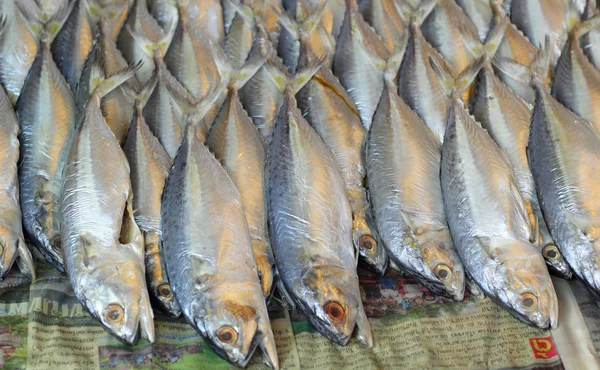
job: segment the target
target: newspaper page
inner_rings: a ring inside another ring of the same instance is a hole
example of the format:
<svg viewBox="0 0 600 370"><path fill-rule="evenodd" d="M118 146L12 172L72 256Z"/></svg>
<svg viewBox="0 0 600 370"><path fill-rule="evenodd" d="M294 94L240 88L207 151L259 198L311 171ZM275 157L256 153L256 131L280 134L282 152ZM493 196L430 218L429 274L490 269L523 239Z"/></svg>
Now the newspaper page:
<svg viewBox="0 0 600 370"><path fill-rule="evenodd" d="M282 369L389 369L401 367L405 369L454 369L477 368L502 369L511 368L562 369L562 362L550 332L537 330L518 321L490 300L467 296L464 302L456 302L433 295L413 280L396 273L392 273L382 278L362 274L361 283L366 311L370 317L375 345L372 349L365 348L353 338L346 347L335 345L316 332L300 313L277 310L270 312ZM142 339L136 346L124 345L101 328L76 299L66 276L48 267L41 267L38 272L38 279L31 285L16 273L11 273L0 286L0 367L14 369L93 369L104 368L115 369L148 368L171 369L198 368L209 369L231 369L235 368L212 352L197 333L183 318L173 319L155 312L156 339L154 345ZM249 365L248 369L265 369L258 350Z"/></svg>

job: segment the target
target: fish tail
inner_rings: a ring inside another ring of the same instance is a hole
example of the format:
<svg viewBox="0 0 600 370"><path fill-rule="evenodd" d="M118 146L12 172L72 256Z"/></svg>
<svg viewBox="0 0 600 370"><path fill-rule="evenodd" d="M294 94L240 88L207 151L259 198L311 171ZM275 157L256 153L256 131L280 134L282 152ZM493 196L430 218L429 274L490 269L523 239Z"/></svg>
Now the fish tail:
<svg viewBox="0 0 600 370"><path fill-rule="evenodd" d="M19 269L21 273L33 280L36 278L35 265L30 251L24 239L20 237L17 243L17 255L16 262Z"/></svg>
<svg viewBox="0 0 600 370"><path fill-rule="evenodd" d="M277 8L273 7L272 9L280 23L285 29L297 39L306 38L310 37L317 27L326 7L327 1L321 0L317 7L309 14L304 21L298 22L285 13L281 13Z"/></svg>
<svg viewBox="0 0 600 370"><path fill-rule="evenodd" d="M399 6L400 13L403 18L408 20L412 24L420 26L434 9L438 2L438 0L423 0L416 9L412 8L408 2L399 2L405 4Z"/></svg>
<svg viewBox="0 0 600 370"><path fill-rule="evenodd" d="M462 71L459 75L454 81L453 87L454 86L458 93L462 94L469 89L469 88L479 72L489 58L488 54L485 54L474 61Z"/></svg>
<svg viewBox="0 0 600 370"><path fill-rule="evenodd" d="M600 16L596 15L584 21L575 27L571 32L570 36L574 41L585 35L593 30L600 31Z"/></svg>
<svg viewBox="0 0 600 370"><path fill-rule="evenodd" d="M45 17L40 9L35 2L25 4L17 0L16 5L27 27L36 39L46 43L50 45L57 35L70 14L75 2L72 1L67 3L59 9L54 15L47 19Z"/></svg>
<svg viewBox="0 0 600 370"><path fill-rule="evenodd" d="M538 80L543 81L545 85L549 85L550 70L553 54L554 45L549 36L546 35L544 44L544 48L539 49L529 67L530 71L530 79L533 83L535 79Z"/></svg>
<svg viewBox="0 0 600 370"><path fill-rule="evenodd" d="M95 61L91 69L91 77L92 85L90 90L93 91L90 98L90 102L94 97L100 99L125 82L134 75L136 71L140 68L143 63L142 61L131 64L121 70L110 76L105 76L104 72L104 68L99 61Z"/></svg>
<svg viewBox="0 0 600 370"><path fill-rule="evenodd" d="M130 104L139 109L143 109L155 88L158 82L158 72L156 68L150 79L138 90L127 84L121 85L121 88Z"/></svg>
<svg viewBox="0 0 600 370"><path fill-rule="evenodd" d="M127 23L126 28L136 43L139 44L144 51L148 56L162 59L169 47L172 41L177 25L177 21L172 21L167 26L161 38L157 41L150 40L146 35L135 30Z"/></svg>
<svg viewBox="0 0 600 370"><path fill-rule="evenodd" d="M250 24L254 24L256 20L255 19L254 13L253 9L249 6L244 4L239 0L228 0L229 4L230 5L234 8L235 12L241 16L246 23Z"/></svg>
<svg viewBox="0 0 600 370"><path fill-rule="evenodd" d="M384 74L384 78L391 81L395 81L407 48L409 38L408 33L405 32L400 39L396 44L394 50L389 57L387 61L385 70Z"/></svg>

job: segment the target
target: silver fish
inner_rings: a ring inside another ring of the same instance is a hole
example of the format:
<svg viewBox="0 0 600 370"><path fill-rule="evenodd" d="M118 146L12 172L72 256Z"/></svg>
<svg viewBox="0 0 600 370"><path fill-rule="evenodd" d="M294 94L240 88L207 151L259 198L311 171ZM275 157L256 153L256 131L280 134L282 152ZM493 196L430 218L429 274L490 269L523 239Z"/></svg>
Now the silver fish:
<svg viewBox="0 0 600 370"><path fill-rule="evenodd" d="M277 15L283 12L283 5L281 4L281 0L254 0L254 12L260 19L262 24L269 36L272 41L276 40L278 37L280 25L279 24L279 20Z"/></svg>
<svg viewBox="0 0 600 370"><path fill-rule="evenodd" d="M315 8L307 6L305 2L300 1L296 1L295 7L288 12L296 16L289 16L284 13L278 14L282 29L278 39L277 48L278 53L291 74L296 72L300 56L301 48L301 39L307 40L306 44L310 47L313 53L323 60L324 65L331 67L336 47L335 39L333 37L320 22L320 19L323 14L327 1L323 1Z"/></svg>
<svg viewBox="0 0 600 370"><path fill-rule="evenodd" d="M600 29L600 16L589 20L575 27L569 36L567 43L554 72L554 78L552 84L552 94L557 100L579 116L590 122L600 131L600 70L596 69L585 55L579 44L580 37L594 28Z"/></svg>
<svg viewBox="0 0 600 370"><path fill-rule="evenodd" d="M267 299L271 295L274 277L273 276L274 259L266 229L266 202L264 194L263 181L267 152L267 146L262 136L247 114L243 109L237 91L243 82L230 86L228 96L207 137L206 144L211 151L227 171L240 193L249 229L254 257L262 287L263 294Z"/></svg>
<svg viewBox="0 0 600 370"><path fill-rule="evenodd" d="M497 55L506 58L512 59L524 65L530 65L537 53L537 49L519 29L512 23L508 23L503 38L497 51ZM494 0L492 6L494 16L491 21L492 27L508 18L505 10L499 0Z"/></svg>
<svg viewBox="0 0 600 370"><path fill-rule="evenodd" d="M4 278L16 261L21 272L28 278L35 279L35 268L33 260L23 235L21 209L19 203L18 163L19 155L19 144L18 135L20 130L18 121L7 95L2 87L0 87L0 112L2 119L0 123L0 167L2 175L0 179L0 224L0 279ZM2 19L0 26L0 34L6 31L6 20Z"/></svg>
<svg viewBox="0 0 600 370"><path fill-rule="evenodd" d="M600 248L597 242L597 221L600 205L598 194L599 185L597 173L600 168L600 133L588 122L583 120L556 101L547 91L542 82L534 78L536 95L528 146L528 155L540 202L549 229L562 254L575 274L595 292L600 292Z"/></svg>
<svg viewBox="0 0 600 370"><path fill-rule="evenodd" d="M128 10L128 5L125 0L120 4L110 6L104 9L94 0L81 0L79 1L73 1L73 9L65 23L52 44L52 51L54 59L59 69L69 84L73 92L76 92L77 86L87 57L91 51L97 29L96 25L100 18L104 17L107 23L106 28L107 36L114 40L123 24L123 20Z"/></svg>
<svg viewBox="0 0 600 370"><path fill-rule="evenodd" d="M132 185L134 217L143 235L145 250L145 267L146 281L151 295L162 311L174 317L179 317L182 311L173 295L166 272L164 260L160 255L161 219L161 197L163 189L172 161L168 154L150 130L143 116L142 111L158 81L158 72L138 92L130 88L125 88L127 97L134 108L134 113L132 122L123 145L123 150L128 160L131 172L130 176Z"/></svg>
<svg viewBox="0 0 600 370"><path fill-rule="evenodd" d="M174 158L181 142L185 125L185 108L193 98L189 94L189 93L169 71L163 60L163 56L168 44L165 42L154 42L147 37L129 28L130 33L146 54L146 58L153 58L154 72L158 77L157 84L148 98L148 102L143 109L143 115L145 120L153 133L167 152L171 158Z"/></svg>
<svg viewBox="0 0 600 370"><path fill-rule="evenodd" d="M367 164L369 185L375 218L382 241L390 257L399 266L417 279L435 294L447 296L459 301L463 300L465 285L464 268L454 248L447 222L443 204L439 173L441 150L439 139L396 93L396 85L387 77L380 104L375 114L367 143Z"/></svg>
<svg viewBox="0 0 600 370"><path fill-rule="evenodd" d="M355 247L359 252L359 264L380 275L384 275L388 262L388 256L383 246L379 244L377 232L365 189L366 173L366 164L363 156L367 132L362 125L358 111L351 98L328 68L322 66L309 82L297 93L298 106L302 111L304 116L334 154L340 169L348 193L353 216L352 227L352 236ZM308 59L315 59L314 54L302 63L308 63Z"/></svg>
<svg viewBox="0 0 600 370"><path fill-rule="evenodd" d="M359 111L363 125L368 131L370 127L373 116L383 89L383 75L386 63L390 56L386 46L375 32L362 17L354 0L347 0L347 9L345 18L338 41L333 63L333 71L355 103Z"/></svg>
<svg viewBox="0 0 600 370"><path fill-rule="evenodd" d="M67 83L54 62L50 49L50 45L71 10L71 6L63 9L45 23L36 16L40 15L21 8L26 24L39 41L38 53L34 61L15 107L21 128L20 140L21 144L21 154L19 168L20 200L25 230L36 246L48 261L60 270L64 269L61 248L60 221L60 190L64 167L75 126L76 108L73 95Z"/></svg>
<svg viewBox="0 0 600 370"><path fill-rule="evenodd" d="M454 93L448 112L448 121L446 135L442 149L441 177L443 197L449 224L453 239L469 276L481 287L485 294L504 307L514 316L525 323L544 329L556 327L558 316L558 304L550 276L539 250L530 243L532 232L523 199L518 190L513 171L503 152L473 117L468 114L458 96Z"/></svg>
<svg viewBox="0 0 600 370"><path fill-rule="evenodd" d="M226 54L230 59L233 66L237 68L241 67L248 58L253 44L254 35L256 27L255 24L255 16L253 10L250 6L242 4L239 0L227 0L235 9L235 15L229 28L224 43L224 50Z"/></svg>
<svg viewBox="0 0 600 370"><path fill-rule="evenodd" d="M5 0L0 3L0 12L6 19L6 26L0 38L0 81L4 87L11 102L14 106L18 98L26 78L37 54L38 42L36 35L30 31L17 5L17 0ZM31 12L39 12L35 4L23 1L18 4L26 4Z"/></svg>
<svg viewBox="0 0 600 370"><path fill-rule="evenodd" d="M510 15L511 20L537 48L543 47L545 43L545 39L548 35L555 48L552 51L552 66L559 57L566 41L569 32L574 26L580 22L580 14L570 0L512 0Z"/></svg>
<svg viewBox="0 0 600 370"><path fill-rule="evenodd" d="M143 237L134 219L132 205L132 193L128 161L103 117L100 107L102 96L131 77L136 69L130 67L104 80L102 67L95 65L93 75L99 85L94 90L78 125L69 154L63 180L61 210L61 234L63 238L66 271L76 296L93 317L110 333L127 344L134 344L140 335L153 343L154 337L153 314L144 277L144 250Z"/></svg>
<svg viewBox="0 0 600 370"><path fill-rule="evenodd" d="M210 41L193 27L191 17L184 5L178 2L179 20L170 46L164 57L165 64L177 80L190 92L194 99L198 100L204 97L212 87L218 84L221 79L215 64L212 45Z"/></svg>
<svg viewBox="0 0 600 370"><path fill-rule="evenodd" d="M269 227L278 270L289 297L294 304L307 315L313 326L321 333L337 344L346 345L356 326L358 341L371 348L373 341L369 322L363 308L356 269L356 252L352 240L352 214L347 192L334 156L302 116L294 97L294 87L286 87L284 99L276 124L267 162Z"/></svg>
<svg viewBox="0 0 600 370"><path fill-rule="evenodd" d="M491 28L493 13L491 1L481 0L456 0L457 4L471 20L476 28L481 42L484 42Z"/></svg>
<svg viewBox="0 0 600 370"><path fill-rule="evenodd" d="M532 230L539 230L539 235L532 233L532 242L534 246L538 246L547 263L552 270L560 276L571 278L570 268L560 253L551 237L540 208L533 178L530 171L526 151L531 118L531 108L526 104L496 77L489 59L486 59L484 66L479 73L476 90L472 104L473 113L474 117L490 135L506 155L513 169L517 187L524 199Z"/></svg>
<svg viewBox="0 0 600 370"><path fill-rule="evenodd" d="M154 66L152 53L145 49L135 37L133 33L138 33L159 46L164 55L170 44L177 24L177 16L164 25L164 31L161 27L149 12L148 7L147 0L136 0L135 4L128 16L125 27L121 31L117 40L117 44L127 62L134 63L140 60L145 62L135 75L141 83L145 83L151 77Z"/></svg>
<svg viewBox="0 0 600 370"><path fill-rule="evenodd" d="M199 31L203 35L217 45L221 46L225 38L224 22L221 1L217 0L176 0L186 7L188 16L190 17L190 25Z"/></svg>
<svg viewBox="0 0 600 370"><path fill-rule="evenodd" d="M392 1L386 0L364 0L359 2L359 8L364 18L374 29L381 38L390 53L394 51L397 40L401 39L407 31L407 25L403 16L396 4Z"/></svg>
<svg viewBox="0 0 600 370"><path fill-rule="evenodd" d="M262 349L264 361L272 368L279 369L276 347L252 251L252 244L240 194L224 169L210 152L197 138L194 121L190 121L166 183L162 200L163 252L169 277L173 290L187 320L202 336L210 347L219 355L237 366L245 367L257 346Z"/></svg>
<svg viewBox="0 0 600 370"><path fill-rule="evenodd" d="M94 42L94 46L85 63L77 90L77 100L79 111L83 111L91 92L91 88L95 83L92 78L92 70L95 65L100 65L103 69L106 76L111 75L126 67L127 63L110 34L110 27L105 17L102 17L99 22L97 35ZM118 142L122 143L127 133L133 114L133 106L129 104L122 88L118 87L106 95L102 97L101 109L107 123L116 137ZM139 83L134 76L131 80L126 82L134 87L138 87Z"/></svg>

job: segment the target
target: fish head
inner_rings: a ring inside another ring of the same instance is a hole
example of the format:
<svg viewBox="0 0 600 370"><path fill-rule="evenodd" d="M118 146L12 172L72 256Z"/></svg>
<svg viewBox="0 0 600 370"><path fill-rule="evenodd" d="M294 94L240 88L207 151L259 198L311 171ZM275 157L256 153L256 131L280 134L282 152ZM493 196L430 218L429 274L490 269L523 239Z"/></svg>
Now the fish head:
<svg viewBox="0 0 600 370"><path fill-rule="evenodd" d="M438 231L427 231L420 237L424 237L418 243L421 247L418 252L413 248L415 254L419 253L421 254L409 259L411 266L410 272L421 278L420 280L432 293L440 295L450 297L457 301L462 301L464 297L465 285L465 274L463 265L459 257L454 249L451 237L447 229L443 229Z"/></svg>
<svg viewBox="0 0 600 370"><path fill-rule="evenodd" d="M11 268L17 256L17 249L18 243L26 243L20 238L15 235L15 233L8 225L3 223L4 224L0 224L0 279L2 279L7 275Z"/></svg>
<svg viewBox="0 0 600 370"><path fill-rule="evenodd" d="M210 347L223 358L236 366L245 367L258 346L262 344L263 337L270 334L268 317L262 291L257 283L239 283L233 288L231 284L222 284L204 293L196 302L202 302L203 309L198 310L194 309L189 313L193 316L191 319Z"/></svg>
<svg viewBox="0 0 600 370"><path fill-rule="evenodd" d="M81 285L83 288L79 290L82 302L91 315L98 320L105 329L120 340L128 344L136 344L141 330L143 336L152 343L154 339L153 314L145 282L144 267L138 260L122 260L118 261L112 260L99 265L92 269L88 270Z"/></svg>
<svg viewBox="0 0 600 370"><path fill-rule="evenodd" d="M493 261L486 270L486 279L492 295L515 316L522 321L543 329L556 328L558 317L558 305L555 291L545 263L538 250L532 244L519 240L505 242L510 244L502 248L494 248L495 253Z"/></svg>
<svg viewBox="0 0 600 370"><path fill-rule="evenodd" d="M564 277L566 279L572 279L572 273L571 269L556 245L553 243L549 243L544 246L542 250L542 254L546 262L549 269L555 274L560 277Z"/></svg>
<svg viewBox="0 0 600 370"><path fill-rule="evenodd" d="M375 228L370 228L365 219L355 216L353 222L353 239L355 246L360 256L359 263L367 269L380 275L384 274L387 268L388 262L388 256L383 246L379 241L376 234L372 231Z"/></svg>
<svg viewBox="0 0 600 370"><path fill-rule="evenodd" d="M358 279L355 272L351 272L346 269L332 265L321 265L310 269L302 278L304 291L300 300L304 310L308 315L312 325L321 333L337 344L345 345L351 336L355 326L359 309L362 309L360 293L358 286Z"/></svg>

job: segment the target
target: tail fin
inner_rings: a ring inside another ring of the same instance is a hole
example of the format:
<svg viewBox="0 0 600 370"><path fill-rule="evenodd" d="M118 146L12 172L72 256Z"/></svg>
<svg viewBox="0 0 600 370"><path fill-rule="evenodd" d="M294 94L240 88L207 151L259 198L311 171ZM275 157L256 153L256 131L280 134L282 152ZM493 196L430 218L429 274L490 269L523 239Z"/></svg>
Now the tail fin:
<svg viewBox="0 0 600 370"><path fill-rule="evenodd" d="M577 42L579 38L583 36L593 30L600 31L600 16L596 15L596 16L590 18L576 26L571 32L570 37Z"/></svg>
<svg viewBox="0 0 600 370"><path fill-rule="evenodd" d="M237 15L238 13L247 25L254 25L255 23L254 10L248 5L244 4L239 0L228 0L229 5L231 5Z"/></svg>
<svg viewBox="0 0 600 370"><path fill-rule="evenodd" d="M457 93L459 97L468 90L478 73L484 65L486 60L489 56L485 54L472 62L469 66L456 77L451 75L440 65L436 59L430 57L430 63L440 82L440 85L446 96L450 97Z"/></svg>
<svg viewBox="0 0 600 370"><path fill-rule="evenodd" d="M415 22L419 25L421 25L433 10L437 4L439 0L423 0L415 10L411 5L404 1L396 2L396 5L399 12L405 23L409 23Z"/></svg>
<svg viewBox="0 0 600 370"><path fill-rule="evenodd" d="M139 44L146 53L151 57L158 57L162 58L165 54L171 43L177 26L177 21L173 21L168 24L163 35L159 40L155 42L151 40L145 35L136 31L128 23L126 26L127 31L130 33L135 42Z"/></svg>
<svg viewBox="0 0 600 370"><path fill-rule="evenodd" d="M395 48L388 59L384 73L384 77L393 81L395 81L407 48L409 37L408 32L405 32L397 43L396 42Z"/></svg>
<svg viewBox="0 0 600 370"><path fill-rule="evenodd" d="M213 53L213 57L218 71L221 78L226 84L238 89L242 87L264 64L268 58L268 54L257 53L253 53L243 66L237 70L231 65L228 57L220 47L215 45L212 41L208 40Z"/></svg>
<svg viewBox="0 0 600 370"><path fill-rule="evenodd" d="M158 82L158 72L159 71L155 70L151 77L139 90L135 90L134 88L127 84L120 85L127 99L132 106L142 109L146 104Z"/></svg>
<svg viewBox="0 0 600 370"><path fill-rule="evenodd" d="M321 0L316 9L309 14L302 22L298 22L292 19L289 15L282 13L274 7L272 7L273 12L275 13L282 26L297 39L300 39L302 33L305 34L301 37L309 37L314 31L319 23L327 4L327 0Z"/></svg>
<svg viewBox="0 0 600 370"><path fill-rule="evenodd" d="M323 64L322 58L317 60L309 63L300 70L298 70L296 74L290 75L270 63L264 65L267 71L273 78L273 80L281 92L284 93L288 85L294 93L297 93L305 84L309 82L314 74L316 74Z"/></svg>
<svg viewBox="0 0 600 370"><path fill-rule="evenodd" d="M228 85L228 82L222 80L221 83L216 86L198 102L192 102L180 95L178 91L173 90L173 86L167 84L167 88L170 94L177 97L178 103L183 111L183 116L185 117L186 125L195 125L201 121L221 97Z"/></svg>
<svg viewBox="0 0 600 370"><path fill-rule="evenodd" d="M485 54L489 55L490 57L494 56L503 39L506 27L509 25L509 21L508 17L504 17L496 23L493 29L489 32L485 43L481 44L478 38L474 39L460 35L462 40L469 52L477 58Z"/></svg>
<svg viewBox="0 0 600 370"><path fill-rule="evenodd" d="M40 9L35 2L31 2L31 4L25 4L21 1L16 1L15 3L24 20L27 27L37 40L51 44L54 39L66 21L72 10L74 5L73 0L67 3L59 9L56 12L53 16L46 20Z"/></svg>
<svg viewBox="0 0 600 370"><path fill-rule="evenodd" d="M133 63L129 65L121 70L110 76L105 76L104 72L104 68L98 61L92 66L91 73L91 77L92 85L89 90L94 92L91 94L90 101L94 98L100 99L125 82L134 75L136 71L140 68L143 62Z"/></svg>

